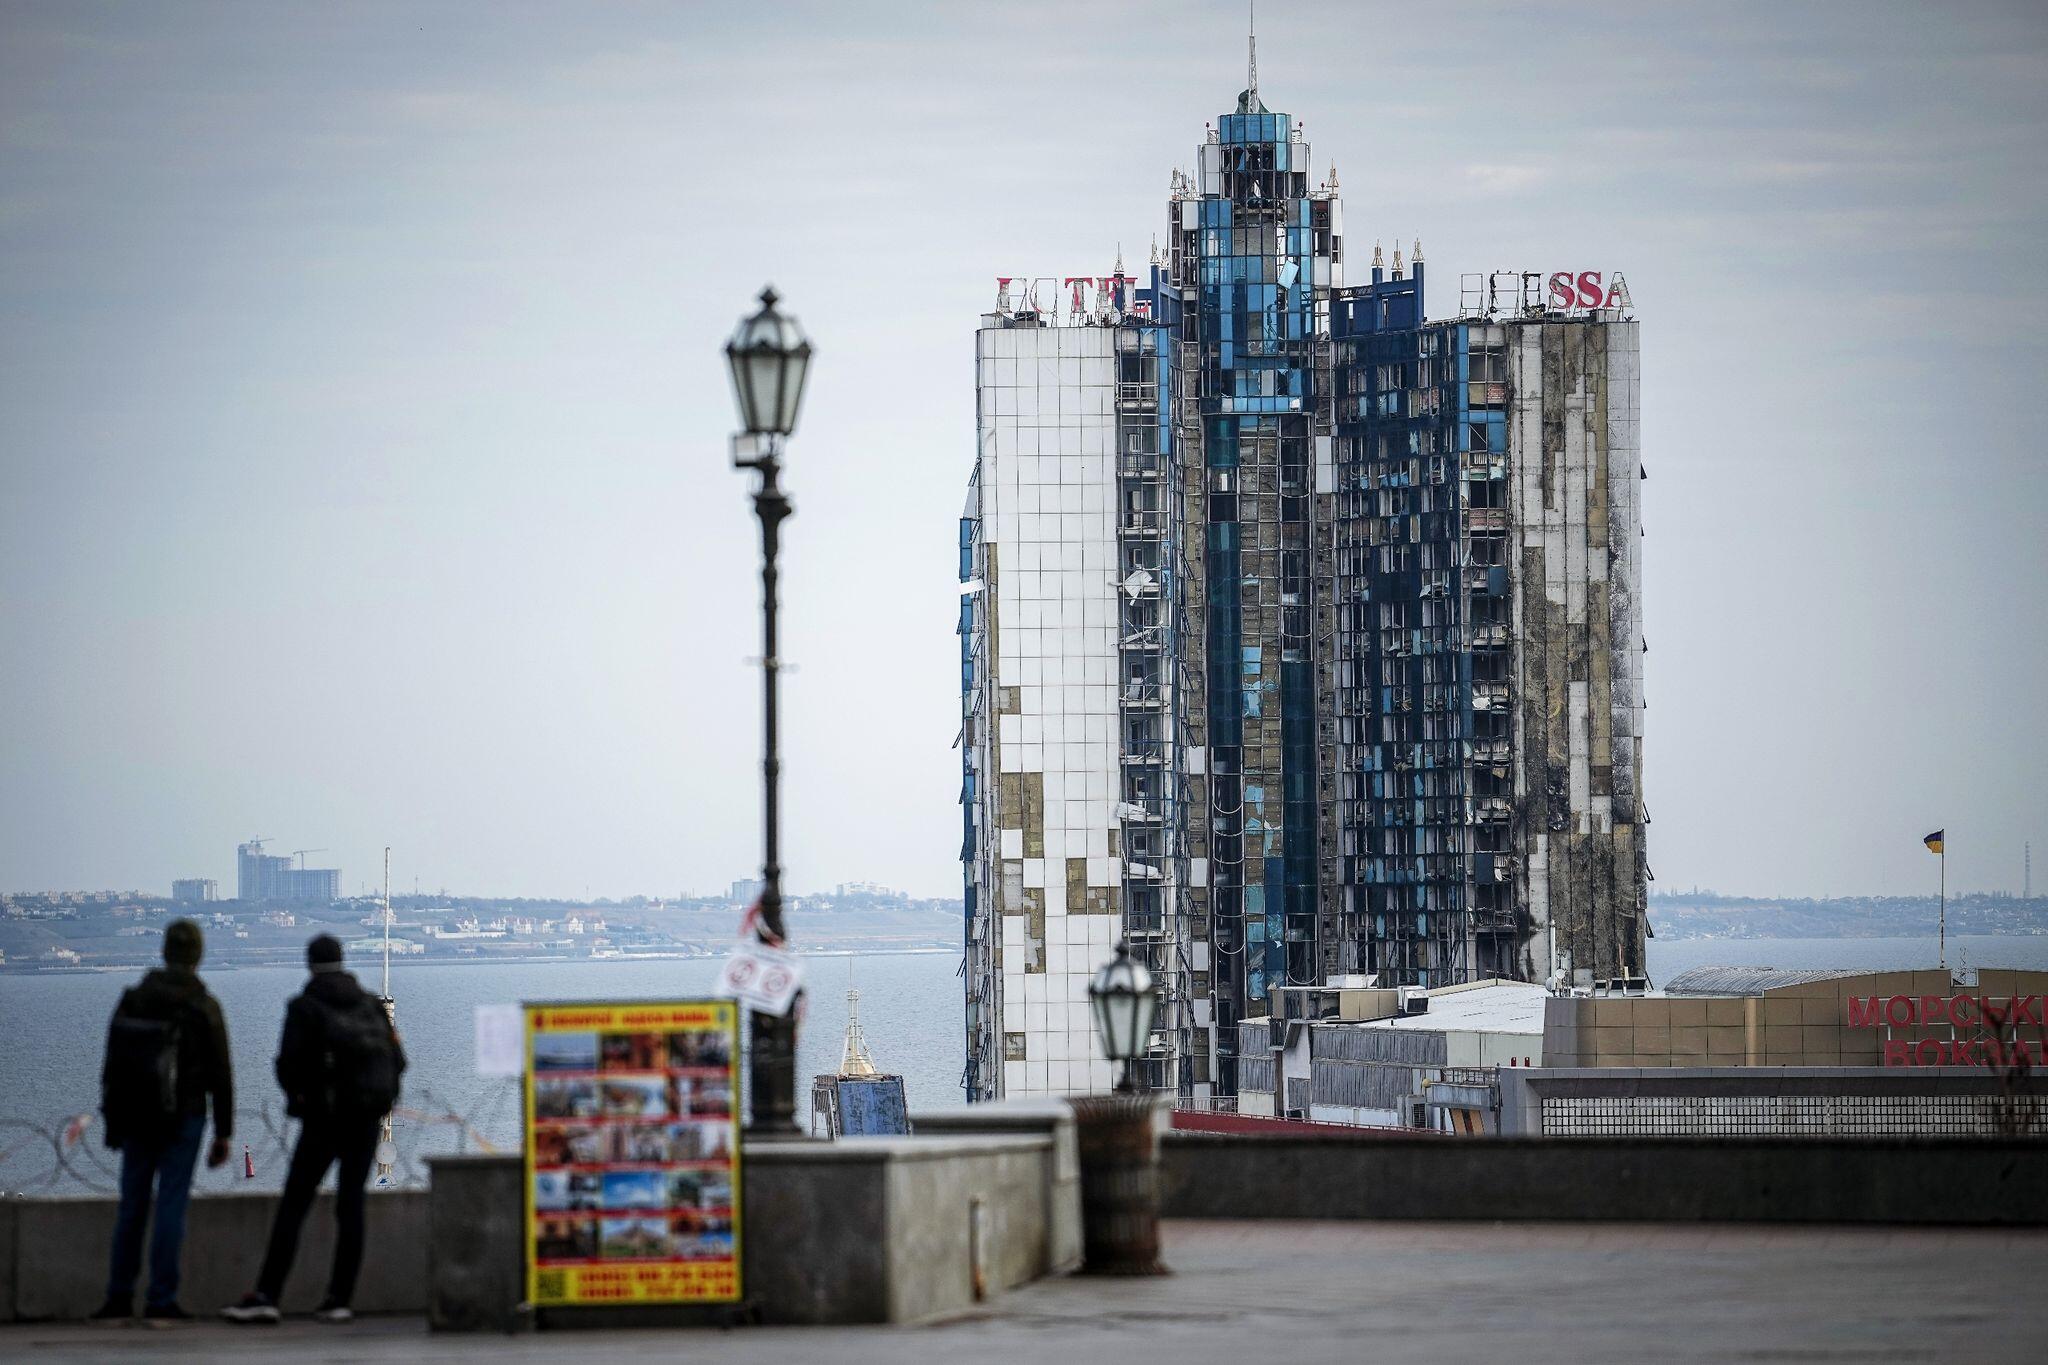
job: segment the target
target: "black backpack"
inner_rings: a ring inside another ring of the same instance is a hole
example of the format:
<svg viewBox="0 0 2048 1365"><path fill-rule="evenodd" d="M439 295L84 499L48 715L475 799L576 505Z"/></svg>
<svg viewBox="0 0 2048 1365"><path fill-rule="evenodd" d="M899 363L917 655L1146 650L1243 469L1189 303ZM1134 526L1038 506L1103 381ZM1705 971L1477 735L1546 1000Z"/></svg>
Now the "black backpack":
<svg viewBox="0 0 2048 1365"><path fill-rule="evenodd" d="M130 1137L159 1138L171 1131L179 1115L179 1069L184 1010L176 1010L167 1018L149 1018L130 1013L130 997L125 994L110 1023L106 1047L101 1106L108 1146L118 1148Z"/></svg>
<svg viewBox="0 0 2048 1365"><path fill-rule="evenodd" d="M376 997L366 995L346 1006L323 1003L325 1079L322 1093L328 1112L381 1117L391 1112L399 1095L399 1066L391 1026L383 1006Z"/></svg>

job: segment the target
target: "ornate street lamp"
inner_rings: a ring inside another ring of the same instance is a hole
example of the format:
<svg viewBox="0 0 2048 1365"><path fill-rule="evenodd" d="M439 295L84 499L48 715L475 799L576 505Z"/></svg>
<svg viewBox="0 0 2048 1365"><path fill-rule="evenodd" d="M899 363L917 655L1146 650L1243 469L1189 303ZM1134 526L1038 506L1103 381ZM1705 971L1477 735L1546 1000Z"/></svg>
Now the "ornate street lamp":
<svg viewBox="0 0 2048 1365"><path fill-rule="evenodd" d="M794 511L779 485L781 443L796 427L811 357L811 347L795 320L777 311L773 288L763 288L760 310L742 320L725 349L743 430L733 440L734 467L756 470L762 477L753 498L762 536L764 737L763 752L764 840L763 885L755 927L759 940L778 947L786 943L780 894L777 597L777 562L780 523ZM751 1135L788 1136L800 1133L795 1121L796 1009L784 1016L752 1013L750 1055Z"/></svg>
<svg viewBox="0 0 2048 1365"><path fill-rule="evenodd" d="M1123 1077L1114 1094L1073 1099L1081 1180L1084 1273L1110 1275L1154 1275L1168 1273L1159 1258L1159 1164L1157 1123L1161 1102L1139 1085L1134 1065L1147 1049L1155 1004L1152 975L1144 964L1131 956L1127 942L1118 943L1114 957L1097 972L1088 989L1098 1035L1106 1057L1123 1065Z"/></svg>
<svg viewBox="0 0 2048 1365"><path fill-rule="evenodd" d="M1119 1092L1135 1093L1141 1090L1134 1077L1134 1063L1147 1049L1155 1005L1152 976L1144 964L1130 956L1127 941L1119 941L1113 960L1103 965L1089 985L1089 995L1097 1032L1107 1058L1122 1063L1123 1069Z"/></svg>
<svg viewBox="0 0 2048 1365"><path fill-rule="evenodd" d="M796 427L811 356L811 346L795 319L776 311L777 296L771 287L761 291L761 310L741 321L726 349L736 400L745 432L753 436L788 437Z"/></svg>

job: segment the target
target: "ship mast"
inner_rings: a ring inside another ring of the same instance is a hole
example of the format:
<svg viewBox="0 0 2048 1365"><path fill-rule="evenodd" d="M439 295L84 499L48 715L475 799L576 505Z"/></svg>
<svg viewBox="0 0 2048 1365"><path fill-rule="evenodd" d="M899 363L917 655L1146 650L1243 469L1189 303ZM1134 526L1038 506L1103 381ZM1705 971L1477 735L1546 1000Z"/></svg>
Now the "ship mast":
<svg viewBox="0 0 2048 1365"><path fill-rule="evenodd" d="M849 979L848 1002L848 1019L839 1074L842 1078L873 1077L880 1074L867 1049L858 1016L859 991L853 987L853 956L848 954Z"/></svg>

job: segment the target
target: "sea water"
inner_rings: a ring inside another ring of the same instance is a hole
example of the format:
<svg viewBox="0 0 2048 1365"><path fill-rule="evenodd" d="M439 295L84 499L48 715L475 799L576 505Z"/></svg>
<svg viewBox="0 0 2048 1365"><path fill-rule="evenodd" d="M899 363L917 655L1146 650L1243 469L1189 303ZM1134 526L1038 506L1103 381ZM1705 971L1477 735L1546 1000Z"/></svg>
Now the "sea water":
<svg viewBox="0 0 2048 1365"><path fill-rule="evenodd" d="M423 1156L444 1151L518 1150L521 1098L516 1081L477 1076L474 1061L474 1008L527 1001L688 997L709 991L720 965L712 960L456 963L397 960L391 985L410 1062L396 1133L400 1183L424 1178ZM66 1121L97 1110L99 1065L107 1018L133 972L0 975L0 1189L78 1193L111 1188L115 1162L91 1124L61 1146ZM903 1075L912 1110L961 1103L964 1061L962 987L956 953L807 956L807 1013L799 1034L798 1121L808 1127L811 1079L839 1068L850 972L870 1052L882 1071ZM237 1078L235 1160L219 1171L201 1173L202 1189L258 1188L280 1184L290 1132L271 1070L285 1003L305 982L299 969L258 967L203 972L227 1016ZM1697 965L1755 965L1883 970L1931 965L1937 951L1932 935L1922 938L1743 939L1651 940L1648 964L1654 983ZM1948 940L1951 965L2048 968L2048 936L1955 937ZM374 990L378 968L370 964L361 976Z"/></svg>

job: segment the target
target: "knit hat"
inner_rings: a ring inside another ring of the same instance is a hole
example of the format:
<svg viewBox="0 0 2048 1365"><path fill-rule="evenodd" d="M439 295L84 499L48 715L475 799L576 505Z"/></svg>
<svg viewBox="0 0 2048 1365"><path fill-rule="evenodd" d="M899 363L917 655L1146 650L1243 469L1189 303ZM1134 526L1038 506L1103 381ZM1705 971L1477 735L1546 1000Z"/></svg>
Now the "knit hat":
<svg viewBox="0 0 2048 1365"><path fill-rule="evenodd" d="M306 957L309 968L315 972L339 970L343 957L343 948L340 942L332 936L324 933L312 939L307 946Z"/></svg>
<svg viewBox="0 0 2048 1365"><path fill-rule="evenodd" d="M203 957L203 935L199 926L189 918L181 918L170 923L165 930L162 948L163 958L167 965L189 967L196 967Z"/></svg>

